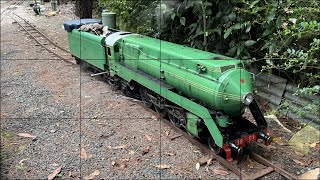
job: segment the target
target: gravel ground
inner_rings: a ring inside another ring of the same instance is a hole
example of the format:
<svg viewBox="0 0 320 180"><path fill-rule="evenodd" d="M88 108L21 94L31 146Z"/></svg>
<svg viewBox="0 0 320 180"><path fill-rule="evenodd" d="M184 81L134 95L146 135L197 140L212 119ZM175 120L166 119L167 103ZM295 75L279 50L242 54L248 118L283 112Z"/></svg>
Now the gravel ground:
<svg viewBox="0 0 320 180"><path fill-rule="evenodd" d="M46 51L39 48L34 41L24 34L17 24L12 23L12 19L5 17L1 24L1 37L1 159L1 176L5 179L44 179L58 167L63 166L60 179L74 179L85 178L95 171L100 171L96 178L115 179L125 178L146 179L185 179L238 179L235 174L227 170L215 161L209 166L203 166L196 170L196 164L201 158L210 159L184 138L169 139L178 134L157 119L153 113L146 110L136 102L129 99L114 91L109 85L98 78L92 78L87 70L71 65L61 60L56 60ZM65 30L61 28L64 21L74 19L72 13L73 5L69 4L62 6L60 14L52 17L36 16L26 2L11 12L18 12L23 17L28 19L46 34L63 47L68 46ZM276 150L258 150L270 156L270 159L285 166L291 164L289 172L296 173L307 169L292 162L292 150L286 146L275 144ZM37 138L24 138L16 136L17 133L30 133ZM273 174L264 179L282 178L278 174ZM1 10L9 3L1 0ZM161 162L163 169L157 167ZM271 128L275 134L279 131ZM244 169L248 163L242 163ZM278 133L279 136L287 136L284 134Z"/></svg>

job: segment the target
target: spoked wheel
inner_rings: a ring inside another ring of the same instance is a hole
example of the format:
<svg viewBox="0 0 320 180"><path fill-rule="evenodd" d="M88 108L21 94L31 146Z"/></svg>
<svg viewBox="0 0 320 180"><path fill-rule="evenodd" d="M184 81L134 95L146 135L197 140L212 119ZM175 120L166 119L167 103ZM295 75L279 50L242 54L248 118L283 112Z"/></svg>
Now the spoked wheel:
<svg viewBox="0 0 320 180"><path fill-rule="evenodd" d="M107 80L107 81L109 84L114 86L115 84L115 82L113 78L111 77L110 76Z"/></svg>
<svg viewBox="0 0 320 180"><path fill-rule="evenodd" d="M168 117L172 124L174 124L176 127L181 128L181 123L180 119L173 115L174 114L168 113Z"/></svg>
<svg viewBox="0 0 320 180"><path fill-rule="evenodd" d="M167 109L162 107L160 107L156 105L154 105L156 111L160 116L161 117L163 118L164 117L167 115Z"/></svg>
<svg viewBox="0 0 320 180"><path fill-rule="evenodd" d="M146 90L141 88L140 91L140 95L141 99L146 107L151 108L152 104L152 103L147 91Z"/></svg>
<svg viewBox="0 0 320 180"><path fill-rule="evenodd" d="M220 154L222 152L222 148L221 148L217 145L216 144L213 138L211 137L209 138L208 139L208 145L211 150L216 154Z"/></svg>

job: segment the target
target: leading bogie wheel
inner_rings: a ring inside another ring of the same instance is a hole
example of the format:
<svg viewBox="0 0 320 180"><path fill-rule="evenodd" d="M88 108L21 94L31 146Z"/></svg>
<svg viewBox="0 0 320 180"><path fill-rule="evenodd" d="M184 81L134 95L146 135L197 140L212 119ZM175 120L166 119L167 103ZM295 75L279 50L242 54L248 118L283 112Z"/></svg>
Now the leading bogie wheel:
<svg viewBox="0 0 320 180"><path fill-rule="evenodd" d="M208 145L211 150L216 154L220 154L222 152L222 148L221 148L217 145L212 137L209 137L208 140Z"/></svg>

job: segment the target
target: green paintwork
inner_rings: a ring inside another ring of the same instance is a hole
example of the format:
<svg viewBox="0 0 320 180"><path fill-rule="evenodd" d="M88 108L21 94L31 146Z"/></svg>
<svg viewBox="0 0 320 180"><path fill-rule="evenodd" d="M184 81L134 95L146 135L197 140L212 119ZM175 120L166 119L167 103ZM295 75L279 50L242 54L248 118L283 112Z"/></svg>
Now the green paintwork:
<svg viewBox="0 0 320 180"><path fill-rule="evenodd" d="M102 70L103 71L105 70L104 65L106 62L106 54L105 47L101 45L101 40L102 42L103 38L86 32L81 32L75 29L71 32L68 32L68 34L69 48L72 55L86 61L96 67Z"/></svg>
<svg viewBox="0 0 320 180"><path fill-rule="evenodd" d="M211 108L215 110L224 112L231 117L239 116L244 110L244 105L242 102L242 98L245 93L252 92L252 79L251 74L240 67L242 65L240 61L232 58L187 47L140 35L131 35L118 40L115 45L110 47L111 56L108 55L108 64L111 76L118 76L129 82L134 81L160 95L175 104L182 107L188 111L187 122L187 130L193 135L197 136L198 132L195 120L199 117L203 120L216 144L221 147L223 146L223 137L217 125L221 127L227 127L229 119L225 117L212 117L207 108ZM87 33L81 33L81 42L80 41L80 34L77 30L73 30L72 33L68 33L70 49L72 54L103 70L106 62L106 56L103 45L100 44L103 39L97 36ZM79 46L80 42L81 44L81 50ZM95 61L90 60L95 58ZM169 88L174 86L174 89Z"/></svg>
<svg viewBox="0 0 320 180"><path fill-rule="evenodd" d="M119 43L123 59L123 64L144 72L155 78L160 79L165 83L176 88L179 93L184 96L199 101L216 110L223 111L232 117L237 116L243 112L245 107L242 102L242 98L245 93L251 92L252 88L251 74L237 66L241 61L223 56L183 46L163 41L148 37L147 36L131 36L123 38ZM234 66L233 70L226 71L221 73L220 68L224 66ZM221 57L226 60L215 60L214 57ZM245 84L240 82L241 78L245 79Z"/></svg>
<svg viewBox="0 0 320 180"><path fill-rule="evenodd" d="M218 125L221 127L228 127L228 121L229 121L228 117L224 116L216 116L216 120Z"/></svg>
<svg viewBox="0 0 320 180"><path fill-rule="evenodd" d="M194 136L198 136L198 131L197 124L198 116L195 115L191 113L187 113L187 128L186 128L189 133Z"/></svg>

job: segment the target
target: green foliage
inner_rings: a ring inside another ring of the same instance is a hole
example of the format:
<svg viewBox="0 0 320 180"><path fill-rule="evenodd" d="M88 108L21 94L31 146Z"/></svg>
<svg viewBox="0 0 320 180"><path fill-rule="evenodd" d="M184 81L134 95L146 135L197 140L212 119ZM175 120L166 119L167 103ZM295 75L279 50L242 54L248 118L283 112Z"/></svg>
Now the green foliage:
<svg viewBox="0 0 320 180"><path fill-rule="evenodd" d="M117 14L117 24L118 28L124 30L152 36L156 33L158 24L155 17L157 16L156 12L156 8L159 3L157 1L135 0L99 0L99 4L102 9L107 8L113 12Z"/></svg>
<svg viewBox="0 0 320 180"><path fill-rule="evenodd" d="M318 20L320 16L320 1L316 0L290 0L286 1L270 0L176 0L169 1L123 0L100 0L100 4L106 6L118 15L118 24L120 29L140 33L176 43L185 45L246 60L251 60L254 65L281 75L293 82L304 87L312 87L319 84L320 80L320 75L318 72L320 68L319 61L320 54L319 50L320 32L320 24Z"/></svg>

